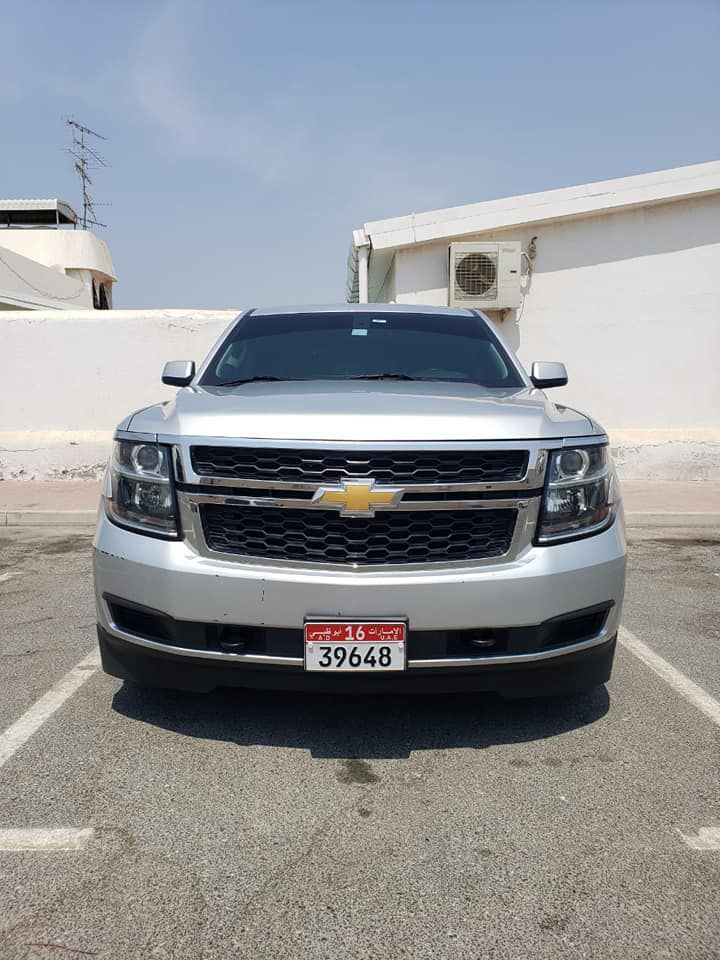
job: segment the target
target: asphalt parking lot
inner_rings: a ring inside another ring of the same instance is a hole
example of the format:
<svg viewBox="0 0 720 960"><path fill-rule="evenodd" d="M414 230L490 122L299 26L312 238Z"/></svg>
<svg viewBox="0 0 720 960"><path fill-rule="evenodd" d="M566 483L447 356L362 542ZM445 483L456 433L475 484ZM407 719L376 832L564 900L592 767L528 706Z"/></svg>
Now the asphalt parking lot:
<svg viewBox="0 0 720 960"><path fill-rule="evenodd" d="M53 713L43 697L94 648L94 618L90 574L90 537L80 530L0 529L0 731L13 727L40 699L48 715L0 765L0 839L9 831L79 830L77 849L0 850L0 959L74 957L204 960L235 958L434 958L720 958L720 726L623 644L611 683L588 696L508 703L485 697L337 698L235 691L204 696L149 691L125 685L88 665L75 674L76 688ZM720 526L697 523L633 526L624 627L712 698L720 699Z"/></svg>

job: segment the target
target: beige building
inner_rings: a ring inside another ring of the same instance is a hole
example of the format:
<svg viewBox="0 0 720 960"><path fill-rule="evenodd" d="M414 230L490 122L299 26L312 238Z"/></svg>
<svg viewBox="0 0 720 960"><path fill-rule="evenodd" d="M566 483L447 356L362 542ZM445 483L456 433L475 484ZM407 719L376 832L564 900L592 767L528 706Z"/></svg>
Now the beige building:
<svg viewBox="0 0 720 960"><path fill-rule="evenodd" d="M108 309L112 307L112 288L117 279L109 250L105 242L89 230L78 228L78 216L70 205L57 199L42 200L0 200L0 310L27 310Z"/></svg>
<svg viewBox="0 0 720 960"><path fill-rule="evenodd" d="M552 392L553 399L592 412L608 430L627 477L720 477L720 239L720 161L370 222L354 232L347 273L348 300L471 306L485 311L528 369L532 360L562 360L569 366L569 386Z"/></svg>

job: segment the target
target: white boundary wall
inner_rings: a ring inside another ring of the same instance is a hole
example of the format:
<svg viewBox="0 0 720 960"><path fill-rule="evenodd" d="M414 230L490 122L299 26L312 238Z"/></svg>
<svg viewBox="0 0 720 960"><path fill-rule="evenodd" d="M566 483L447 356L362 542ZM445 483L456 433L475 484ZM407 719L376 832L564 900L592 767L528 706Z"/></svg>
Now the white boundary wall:
<svg viewBox="0 0 720 960"><path fill-rule="evenodd" d="M0 312L0 368L3 386L0 395L0 478L54 479L95 477L107 461L113 429L127 414L148 404L172 398L176 390L161 384L162 367L168 359L201 361L220 334L240 310L217 311L197 310L26 311Z"/></svg>
<svg viewBox="0 0 720 960"><path fill-rule="evenodd" d="M0 312L0 479L72 479L97 477L107 460L113 429L127 414L150 403L170 399L176 392L159 381L164 362L171 359L201 360L239 310L116 310L98 311ZM597 415L609 430L621 475L629 479L720 479L720 433L719 422L720 378L716 373L719 353L717 317L698 337L698 312L705 324L704 311L695 309L682 325L688 355L676 358L676 365L652 357L652 346L643 354L641 341L632 346L638 361L623 372L625 343L583 369L582 355L573 356L571 347L599 343L597 330L576 327L583 314L569 303L543 317L538 309L544 278L534 277L537 299L522 320L525 359L568 359L572 387L552 393L559 402L567 391L568 401ZM653 397L654 382L664 380L661 396ZM673 407L663 407L662 394L669 396ZM611 331L600 325L600 341ZM622 393L622 409L617 406L617 393ZM697 363L688 370L691 355Z"/></svg>

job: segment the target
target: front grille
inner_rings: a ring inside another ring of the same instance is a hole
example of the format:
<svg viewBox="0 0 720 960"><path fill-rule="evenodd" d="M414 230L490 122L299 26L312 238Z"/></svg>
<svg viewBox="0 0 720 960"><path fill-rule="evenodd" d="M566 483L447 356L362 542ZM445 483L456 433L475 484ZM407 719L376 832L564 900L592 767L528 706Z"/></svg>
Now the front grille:
<svg viewBox="0 0 720 960"><path fill-rule="evenodd" d="M377 483L405 483L426 484L519 481L525 476L528 462L528 450L486 451L346 451L299 449L292 450L243 447L196 446L191 448L192 465L196 475L223 478L247 479L281 483L285 482L336 483L345 479L373 478Z"/></svg>
<svg viewBox="0 0 720 960"><path fill-rule="evenodd" d="M200 507L205 539L210 550L260 558L360 565L416 563L473 560L500 557L509 551L517 514L515 509L447 511L413 511L382 512L371 518L343 517L331 511L320 510L225 506L218 504L205 504Z"/></svg>

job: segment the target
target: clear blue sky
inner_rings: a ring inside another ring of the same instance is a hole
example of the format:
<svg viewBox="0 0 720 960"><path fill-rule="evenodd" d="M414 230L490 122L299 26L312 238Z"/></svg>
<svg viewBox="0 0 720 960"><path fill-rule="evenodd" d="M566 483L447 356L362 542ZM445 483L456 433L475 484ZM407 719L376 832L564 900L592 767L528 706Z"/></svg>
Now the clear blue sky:
<svg viewBox="0 0 720 960"><path fill-rule="evenodd" d="M102 147L112 167L96 173L96 196L113 204L101 212L117 271L116 306L234 307L260 303L325 302L344 299L345 262L352 229L368 220L720 158L720 0L556 0L492 0L267 2L143 2L2 0L0 196L62 197L78 205L79 191L67 154L63 116L72 115L110 138Z"/></svg>

